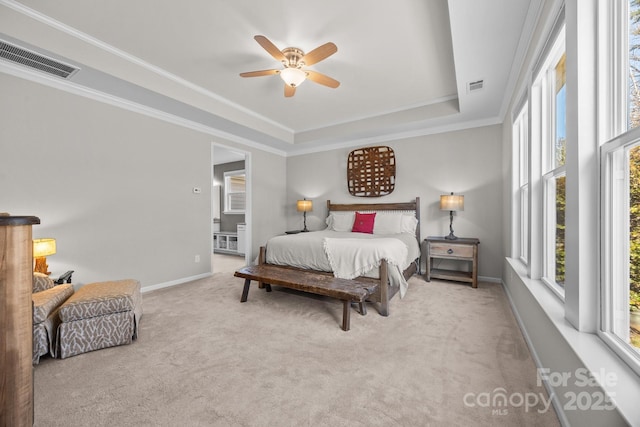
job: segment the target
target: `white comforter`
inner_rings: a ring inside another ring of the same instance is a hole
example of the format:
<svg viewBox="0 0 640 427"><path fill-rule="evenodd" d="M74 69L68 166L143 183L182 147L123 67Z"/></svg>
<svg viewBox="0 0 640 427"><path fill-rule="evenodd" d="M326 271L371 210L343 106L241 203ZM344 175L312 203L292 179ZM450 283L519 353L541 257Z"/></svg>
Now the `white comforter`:
<svg viewBox="0 0 640 427"><path fill-rule="evenodd" d="M280 236L275 237L267 241L266 262L271 264L292 266L300 268L331 272L337 277L352 278L357 276L346 277L355 273L368 277L378 278L380 259L386 259L389 264L389 278L391 285L399 285L401 298L407 290L407 284L402 273L416 259L420 257L420 251L415 235L404 233L388 235L376 235L363 233L339 232L328 230ZM373 239L381 243L379 249L368 251L366 255L353 255L358 251L354 239L362 240L362 247L373 247ZM331 251L334 267L330 261L325 248L327 240ZM347 239L343 245L336 245L335 239ZM406 251L400 250L393 254L393 247L397 248L406 247ZM363 274L359 274L364 267L371 267ZM342 247L337 254L335 247ZM352 254L345 257L345 251ZM348 264L353 264L353 268L348 268Z"/></svg>

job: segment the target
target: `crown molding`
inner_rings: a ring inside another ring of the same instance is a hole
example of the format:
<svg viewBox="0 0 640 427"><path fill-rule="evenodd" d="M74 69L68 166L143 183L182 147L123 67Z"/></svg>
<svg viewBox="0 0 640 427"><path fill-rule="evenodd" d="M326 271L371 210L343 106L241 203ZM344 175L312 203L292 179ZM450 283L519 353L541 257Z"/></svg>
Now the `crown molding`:
<svg viewBox="0 0 640 427"><path fill-rule="evenodd" d="M372 144L394 141L502 123L502 118L496 117L435 125L424 125L418 129L402 130L385 134L331 142L323 141L295 143L284 149L275 148L264 143L258 142L182 117L130 100L68 81L64 81L41 73L2 61L0 61L0 72L12 75L67 92L154 118L252 148L284 157L288 157ZM165 78L184 87L204 95L229 107L259 119L295 136L293 130L222 97L204 88L179 77L147 62L26 6L14 0L0 0L0 4L46 25ZM459 98L454 94L407 108L391 109L386 114L407 112L413 109L449 101ZM347 124L354 121L350 120L333 124L329 126ZM375 119L376 116L363 116L362 119ZM307 131L324 128L314 128Z"/></svg>
<svg viewBox="0 0 640 427"><path fill-rule="evenodd" d="M516 49L516 53L511 68L499 114L503 121L509 107L513 102L519 75L524 65L527 53L532 45L534 31L541 18L543 0L531 0L521 35Z"/></svg>
<svg viewBox="0 0 640 427"><path fill-rule="evenodd" d="M339 142L323 145L318 145L303 147L304 144L294 145L291 149L287 150L287 157L291 157L339 149L356 147L371 144L376 144L385 143L418 137L438 134L488 126L502 124L503 120L498 116L489 118L476 120L471 120L438 126L426 126L422 128L408 131L404 131L371 137L355 139L345 142Z"/></svg>
<svg viewBox="0 0 640 427"><path fill-rule="evenodd" d="M3 5L15 11L73 37L138 66L191 90L206 96L230 108L251 116L291 134L294 135L293 129L287 127L273 120L259 114L254 111L233 102L217 94L191 82L119 49L111 45L52 18L13 0L0 0L0 5Z"/></svg>
<svg viewBox="0 0 640 427"><path fill-rule="evenodd" d="M135 102L65 80L64 80L0 60L0 72L41 84L66 92L147 116L216 137L281 156L287 156L286 152L212 127L181 117Z"/></svg>
<svg viewBox="0 0 640 427"><path fill-rule="evenodd" d="M400 108L394 108L381 112L377 113L374 115L366 115L355 117L351 119L342 121L337 121L326 124L320 127L309 128L297 131L296 134L302 134L306 132L311 132L337 126L349 124L364 120L374 120L377 118L387 115L399 113L408 113L413 110L454 100L458 100L458 95L456 94L455 94L433 99L428 102L411 105Z"/></svg>

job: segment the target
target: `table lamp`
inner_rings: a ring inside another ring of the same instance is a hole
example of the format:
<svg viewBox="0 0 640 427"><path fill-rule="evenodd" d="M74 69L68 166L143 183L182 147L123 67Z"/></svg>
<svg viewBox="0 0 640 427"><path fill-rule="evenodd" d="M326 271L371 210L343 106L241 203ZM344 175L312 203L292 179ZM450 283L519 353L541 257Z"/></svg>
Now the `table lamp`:
<svg viewBox="0 0 640 427"><path fill-rule="evenodd" d="M464 211L464 195L454 195L452 191L450 195L440 195L440 209L446 211L448 210L450 213L450 227L449 225L450 233L448 236L445 236L445 239L450 240L456 240L458 237L454 235L454 232L452 227L453 215L454 211Z"/></svg>
<svg viewBox="0 0 640 427"><path fill-rule="evenodd" d="M48 271L48 266L46 260L46 256L52 255L56 253L56 240L52 238L44 238L40 239L33 239L33 256L35 259L35 265L34 272L37 272L49 275L52 273Z"/></svg>
<svg viewBox="0 0 640 427"><path fill-rule="evenodd" d="M304 228L300 231L304 232L308 232L309 230L307 229L306 222L306 213L310 211L312 211L312 201L305 198L305 199L297 201L297 211L302 212L303 212L304 224Z"/></svg>

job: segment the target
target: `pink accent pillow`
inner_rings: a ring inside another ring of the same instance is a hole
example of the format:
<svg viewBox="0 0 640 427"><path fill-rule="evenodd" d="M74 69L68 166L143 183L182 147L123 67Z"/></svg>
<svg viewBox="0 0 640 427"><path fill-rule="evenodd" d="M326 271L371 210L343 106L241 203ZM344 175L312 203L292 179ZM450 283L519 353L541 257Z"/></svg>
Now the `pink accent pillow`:
<svg viewBox="0 0 640 427"><path fill-rule="evenodd" d="M376 213L372 213L364 214L357 212L355 214L355 220L353 225L352 232L357 232L373 234L373 231Z"/></svg>

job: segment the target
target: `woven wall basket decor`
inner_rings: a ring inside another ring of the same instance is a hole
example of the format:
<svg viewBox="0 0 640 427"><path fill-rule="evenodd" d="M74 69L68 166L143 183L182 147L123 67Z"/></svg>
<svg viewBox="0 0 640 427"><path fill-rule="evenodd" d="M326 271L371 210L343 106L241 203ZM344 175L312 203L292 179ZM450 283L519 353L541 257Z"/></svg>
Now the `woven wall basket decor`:
<svg viewBox="0 0 640 427"><path fill-rule="evenodd" d="M384 146L362 148L351 151L348 156L347 173L347 182L349 191L351 195L361 197L378 197L390 194L394 190L395 182L395 178L396 164L394 151L390 147Z"/></svg>

